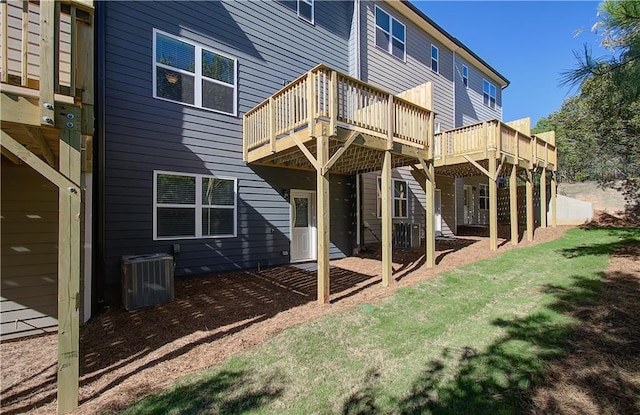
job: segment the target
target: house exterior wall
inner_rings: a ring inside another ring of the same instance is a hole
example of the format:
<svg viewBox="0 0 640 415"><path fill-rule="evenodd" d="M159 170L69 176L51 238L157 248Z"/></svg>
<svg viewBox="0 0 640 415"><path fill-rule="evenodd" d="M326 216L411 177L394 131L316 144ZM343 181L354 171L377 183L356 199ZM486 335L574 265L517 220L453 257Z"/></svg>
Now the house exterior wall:
<svg viewBox="0 0 640 415"><path fill-rule="evenodd" d="M455 63L454 71L455 89L455 127L459 127L476 123L480 121L495 119L502 120L502 88L479 70L456 54L454 55ZM496 85L496 104L494 109L484 104L483 95L483 80L486 80ZM463 82L462 71L463 64L468 68L468 85L466 88Z"/></svg>
<svg viewBox="0 0 640 415"><path fill-rule="evenodd" d="M253 2L222 1L218 2L190 2L187 8L183 2L104 2L101 18L105 18L105 103L104 270L104 284L113 297L120 279L120 259L122 255L158 252L172 253L172 244L179 243L181 247L176 266L176 275L197 274L268 265L287 263L290 259L281 252L289 250L290 208L283 195L287 189L315 189L315 173L251 166L242 161L242 114L270 96L285 84L320 63L325 63L343 72L348 72L348 44L353 11L351 2L316 2L314 25L297 17L295 1ZM157 241L153 239L153 184L154 170L237 178L237 237L224 238L182 239ZM191 41L237 60L238 115L231 116L153 98L153 32L154 28ZM351 219L347 213L353 192L349 178L331 176L331 258L351 253Z"/></svg>
<svg viewBox="0 0 640 415"><path fill-rule="evenodd" d="M434 40L425 32L386 3L364 0L360 0L361 32L360 46L361 66L361 77L363 81L382 88L392 93L397 94L428 81L433 83L433 110L437 113L435 121L440 123L443 130L454 128L453 110L453 52ZM382 49L376 45L376 32L375 11L376 5L405 25L406 29L406 61L401 60ZM431 70L431 57L430 53L432 44L438 47L440 55L439 60L439 74Z"/></svg>
<svg viewBox="0 0 640 415"><path fill-rule="evenodd" d="M57 330L58 214L58 189L33 169L2 162L1 187L2 200L1 206L2 225L0 229L0 243L2 259L0 269L1 296L0 309L1 336L2 340L29 335L40 334ZM25 192L25 188L35 190Z"/></svg>

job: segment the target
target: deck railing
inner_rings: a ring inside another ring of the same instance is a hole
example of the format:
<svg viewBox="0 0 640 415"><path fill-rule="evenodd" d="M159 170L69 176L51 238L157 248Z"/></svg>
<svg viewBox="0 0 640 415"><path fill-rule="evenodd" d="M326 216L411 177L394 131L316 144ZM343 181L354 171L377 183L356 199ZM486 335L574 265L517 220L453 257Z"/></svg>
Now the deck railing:
<svg viewBox="0 0 640 415"><path fill-rule="evenodd" d="M489 150L495 150L498 157L502 154L533 164L551 164L556 165L557 159L555 144L535 136L529 136L517 130L506 124L496 120L492 120L466 126L436 134L434 138L434 159L446 161L447 158L469 156L481 154L483 158L487 158Z"/></svg>
<svg viewBox="0 0 640 415"><path fill-rule="evenodd" d="M54 94L81 98L84 93L92 88L93 78L93 2L89 0L71 0L34 2L8 0L1 3L0 17L2 29L0 57L0 80L2 84L23 87L34 90L40 90L53 101Z"/></svg>
<svg viewBox="0 0 640 415"><path fill-rule="evenodd" d="M245 153L268 144L275 151L276 140L306 128L310 130L308 134L315 134L315 124L319 122L328 122L330 131L339 126L356 130L394 142L426 150L429 143L429 133L433 125L433 113L429 110L325 66L320 65L301 76L249 111L244 116L244 143Z"/></svg>

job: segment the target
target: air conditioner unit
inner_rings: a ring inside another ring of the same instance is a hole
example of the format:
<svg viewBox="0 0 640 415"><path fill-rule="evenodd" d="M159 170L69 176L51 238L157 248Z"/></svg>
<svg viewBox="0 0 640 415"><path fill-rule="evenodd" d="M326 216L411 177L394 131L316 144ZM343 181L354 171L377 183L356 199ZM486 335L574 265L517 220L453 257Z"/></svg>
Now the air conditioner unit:
<svg viewBox="0 0 640 415"><path fill-rule="evenodd" d="M173 257L166 254L151 254L149 255L135 255L122 257L122 287L123 303L126 310L131 310L151 305L170 302L174 300L174 274Z"/></svg>

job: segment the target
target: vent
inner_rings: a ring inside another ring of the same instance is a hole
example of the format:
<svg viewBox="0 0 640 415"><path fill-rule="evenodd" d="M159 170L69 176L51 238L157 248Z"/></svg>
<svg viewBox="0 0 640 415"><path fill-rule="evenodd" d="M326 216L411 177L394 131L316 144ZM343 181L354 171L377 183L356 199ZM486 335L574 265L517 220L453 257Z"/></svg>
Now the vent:
<svg viewBox="0 0 640 415"><path fill-rule="evenodd" d="M122 257L122 285L123 303L126 310L131 310L151 305L170 302L174 300L174 290L173 257L166 254L153 254L149 255L144 255L126 256Z"/></svg>

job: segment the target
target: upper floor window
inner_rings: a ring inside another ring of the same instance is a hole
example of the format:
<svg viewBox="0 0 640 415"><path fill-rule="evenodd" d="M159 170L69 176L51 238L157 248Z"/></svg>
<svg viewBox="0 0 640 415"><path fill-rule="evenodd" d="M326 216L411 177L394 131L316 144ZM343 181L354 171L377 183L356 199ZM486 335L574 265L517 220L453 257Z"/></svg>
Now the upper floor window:
<svg viewBox="0 0 640 415"><path fill-rule="evenodd" d="M237 112L237 61L212 50L191 42L154 29L154 60L153 97L235 116Z"/></svg>
<svg viewBox="0 0 640 415"><path fill-rule="evenodd" d="M406 56L406 40L405 42L406 29L404 25L396 19L391 16L386 12L376 6L375 10L376 28L376 45L391 54L404 61Z"/></svg>
<svg viewBox="0 0 640 415"><path fill-rule="evenodd" d="M431 48L431 68L434 72L438 73L439 71L439 52L438 48L434 45L432 45Z"/></svg>
<svg viewBox="0 0 640 415"><path fill-rule="evenodd" d="M408 218L408 186L406 180L392 179L392 193L393 205L392 218ZM377 176L377 217L382 217L382 178Z"/></svg>
<svg viewBox="0 0 640 415"><path fill-rule="evenodd" d="M469 78L468 68L466 65L462 65L462 78L463 84L465 88L468 88L468 76Z"/></svg>
<svg viewBox="0 0 640 415"><path fill-rule="evenodd" d="M495 109L496 103L496 86L486 80L483 80L483 103L493 109Z"/></svg>
<svg viewBox="0 0 640 415"><path fill-rule="evenodd" d="M235 178L223 178L192 174L154 171L154 239L200 238L213 237L231 237L236 236L237 182Z"/></svg>
<svg viewBox="0 0 640 415"><path fill-rule="evenodd" d="M314 21L314 0L297 0L297 13L299 17L311 23L315 22Z"/></svg>

